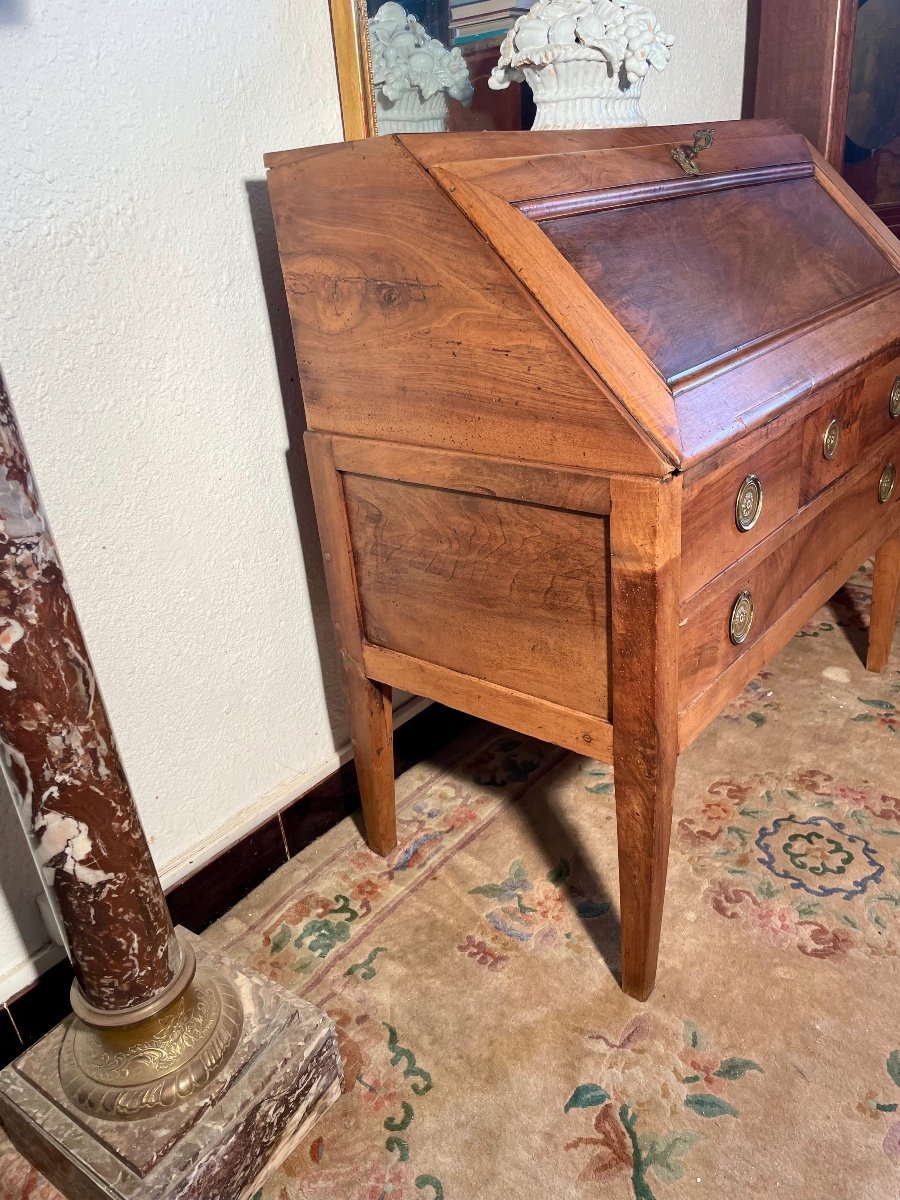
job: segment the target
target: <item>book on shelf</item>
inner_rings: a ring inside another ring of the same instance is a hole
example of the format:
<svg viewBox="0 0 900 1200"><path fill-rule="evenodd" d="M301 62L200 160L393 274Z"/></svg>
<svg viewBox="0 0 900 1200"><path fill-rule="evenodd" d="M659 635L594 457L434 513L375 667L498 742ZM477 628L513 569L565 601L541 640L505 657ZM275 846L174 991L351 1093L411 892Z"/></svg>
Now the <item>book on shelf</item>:
<svg viewBox="0 0 900 1200"><path fill-rule="evenodd" d="M487 16L495 17L499 20L507 17L511 22L518 16L527 11L531 6L532 0L515 0L511 3L502 3L497 0L465 0L451 5L450 14L451 25L457 26L468 21Z"/></svg>
<svg viewBox="0 0 900 1200"><path fill-rule="evenodd" d="M500 29L477 34L471 34L457 35L454 39L454 45L465 50L479 48L488 48L493 45L499 46L508 31L508 26Z"/></svg>

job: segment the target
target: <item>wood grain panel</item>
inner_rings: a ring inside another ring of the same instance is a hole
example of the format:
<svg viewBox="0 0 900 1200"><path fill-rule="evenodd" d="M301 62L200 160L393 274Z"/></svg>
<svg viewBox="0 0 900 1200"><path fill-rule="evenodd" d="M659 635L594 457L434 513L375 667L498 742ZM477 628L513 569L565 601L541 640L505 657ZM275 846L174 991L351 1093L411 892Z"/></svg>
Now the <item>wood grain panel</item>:
<svg viewBox="0 0 900 1200"><path fill-rule="evenodd" d="M835 396L900 351L900 290L895 290L863 307L803 331L801 336L769 348L765 354L725 371L719 376L675 396L687 472L709 455L716 454L738 439L768 436L759 427L783 416L788 424L826 396Z"/></svg>
<svg viewBox="0 0 900 1200"><path fill-rule="evenodd" d="M629 188L666 181L688 190L714 185L717 174L748 172L760 167L772 171L785 164L804 164L810 176L815 168L806 140L796 134L728 141L720 136L702 156L703 177L695 179L687 175L673 158L671 150L679 145L678 141L642 147L609 148L557 155L542 153L512 158L488 158L466 162L448 162L442 166L448 171L460 175L523 209L527 215L535 217L529 206L541 198L557 198L578 193L598 193L610 189Z"/></svg>
<svg viewBox="0 0 900 1200"><path fill-rule="evenodd" d="M591 715L608 718L608 654L607 650L608 520L528 505L347 474L344 483L365 635L368 642Z"/></svg>
<svg viewBox="0 0 900 1200"><path fill-rule="evenodd" d="M641 346L667 379L677 378L778 330L785 329L895 278L893 267L812 178L735 190L701 194L659 203L541 222L541 229Z"/></svg>
<svg viewBox="0 0 900 1200"><path fill-rule="evenodd" d="M596 376L457 208L394 138L374 138L367 141L312 150L287 162L274 155L269 184L309 426L333 432L555 463L659 473L660 456Z"/></svg>
<svg viewBox="0 0 900 1200"><path fill-rule="evenodd" d="M553 154L576 153L620 146L642 146L689 142L698 126L694 124L602 130L566 131L551 131L527 133L527 142L521 133L491 133L491 157L519 157L527 143L527 154ZM457 134L450 144L445 135L401 135L399 139L421 163L429 168L452 160L456 162L483 158L485 154L485 135L480 132L466 135ZM716 123L717 136L720 140L751 139L793 133L784 120L776 119L755 121L725 121ZM289 151L266 156L266 163L270 166L281 160L292 161L299 152Z"/></svg>
<svg viewBox="0 0 900 1200"><path fill-rule="evenodd" d="M607 763L612 762L612 726L606 720L574 711L566 707L378 646L366 644L364 648L366 667L371 677L385 683L438 701L448 706Z"/></svg>
<svg viewBox="0 0 900 1200"><path fill-rule="evenodd" d="M502 258L508 263L531 293L597 373L612 395L617 395L636 427L643 429L667 466L681 462L681 451L674 402L669 388L640 346L617 319L598 300L587 281L553 249L539 227L497 196L439 167L434 174ZM608 454L593 464L607 465Z"/></svg>
<svg viewBox="0 0 900 1200"><path fill-rule="evenodd" d="M335 459L339 469L347 472L431 486L587 513L608 515L610 505L610 481L607 475L451 452L352 438L335 437L334 442Z"/></svg>

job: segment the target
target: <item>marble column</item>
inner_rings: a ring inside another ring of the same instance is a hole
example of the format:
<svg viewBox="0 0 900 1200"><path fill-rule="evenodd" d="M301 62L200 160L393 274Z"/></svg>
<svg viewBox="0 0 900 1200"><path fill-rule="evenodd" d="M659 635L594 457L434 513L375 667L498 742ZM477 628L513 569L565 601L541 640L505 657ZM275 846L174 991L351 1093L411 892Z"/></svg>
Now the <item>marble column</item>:
<svg viewBox="0 0 900 1200"><path fill-rule="evenodd" d="M334 1023L316 1009L174 928L131 793L5 385L0 376L0 761L52 903L56 908L76 975L71 995L74 1014L0 1074L0 1119L15 1145L72 1200L243 1200L340 1093L341 1073Z"/></svg>
<svg viewBox="0 0 900 1200"><path fill-rule="evenodd" d="M147 1004L166 992L178 976L182 958L163 893L115 744L110 724L6 390L0 381L0 742L0 754L21 819L59 914L80 990L88 1004L103 1011L123 1011Z"/></svg>

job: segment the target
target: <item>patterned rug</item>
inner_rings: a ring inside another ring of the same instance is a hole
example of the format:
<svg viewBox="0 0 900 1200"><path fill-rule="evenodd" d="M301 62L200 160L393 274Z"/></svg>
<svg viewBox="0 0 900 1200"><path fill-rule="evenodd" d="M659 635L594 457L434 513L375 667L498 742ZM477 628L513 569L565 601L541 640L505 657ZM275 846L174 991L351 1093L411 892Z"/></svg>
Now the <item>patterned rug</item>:
<svg viewBox="0 0 900 1200"><path fill-rule="evenodd" d="M666 1200L789 1196L797 1200L898 1200L900 1177L900 637L887 673L872 677L861 666L872 572L867 567L821 611L681 759L658 987L646 1006L625 997L616 986L618 927L613 778L609 768L484 724L398 781L401 847L387 863L369 852L349 819L292 861L208 932L207 938L329 1011L341 1029L346 1081L344 1097L258 1195L261 1200L582 1200ZM0 1200L56 1200L56 1193L0 1142Z"/></svg>

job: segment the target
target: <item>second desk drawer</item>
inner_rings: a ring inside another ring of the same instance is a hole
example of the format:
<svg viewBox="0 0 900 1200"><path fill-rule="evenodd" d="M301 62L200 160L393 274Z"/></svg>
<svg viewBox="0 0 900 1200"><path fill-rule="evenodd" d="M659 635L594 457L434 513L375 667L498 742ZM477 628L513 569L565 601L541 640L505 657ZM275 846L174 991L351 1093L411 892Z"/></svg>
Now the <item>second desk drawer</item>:
<svg viewBox="0 0 900 1200"><path fill-rule="evenodd" d="M745 567L739 562L684 604L680 645L680 705L682 709L719 678L751 645L788 611L821 576L890 512L900 526L900 429L896 437L883 439L860 469L834 491L829 502L810 521L800 512L788 526L769 555L750 554ZM892 489L888 487L892 465L898 477Z"/></svg>

